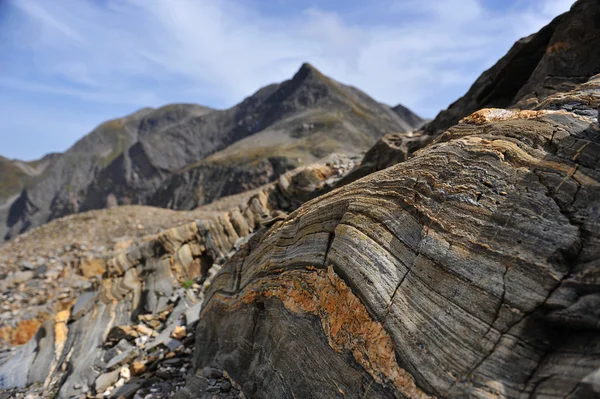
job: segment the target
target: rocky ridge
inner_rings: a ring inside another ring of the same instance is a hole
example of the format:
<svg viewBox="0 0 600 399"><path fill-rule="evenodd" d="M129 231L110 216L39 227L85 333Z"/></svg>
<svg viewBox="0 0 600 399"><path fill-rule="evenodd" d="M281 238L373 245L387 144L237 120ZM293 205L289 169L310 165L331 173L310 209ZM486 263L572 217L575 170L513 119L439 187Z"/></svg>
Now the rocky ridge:
<svg viewBox="0 0 600 399"><path fill-rule="evenodd" d="M120 204L141 204L189 210L224 196L235 194L276 180L281 174L298 166L309 164L333 152L358 153L367 149L384 134L411 130L416 128L389 107L375 101L357 89L337 82L323 75L309 64L304 64L291 80L265 87L228 110L216 110L192 104L173 104L157 109L143 109L129 116L105 122L63 154L56 155L41 177L28 183L17 198L11 198L0 211L0 234L7 239L54 219L70 214ZM412 121L420 119L407 110L403 115Z"/></svg>

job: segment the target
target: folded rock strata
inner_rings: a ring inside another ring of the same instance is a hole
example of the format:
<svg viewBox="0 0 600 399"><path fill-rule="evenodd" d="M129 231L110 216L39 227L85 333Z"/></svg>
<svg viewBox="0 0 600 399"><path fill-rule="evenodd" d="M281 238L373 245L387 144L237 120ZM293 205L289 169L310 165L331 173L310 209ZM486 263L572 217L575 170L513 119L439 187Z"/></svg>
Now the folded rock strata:
<svg viewBox="0 0 600 399"><path fill-rule="evenodd" d="M600 390L597 376L600 371L600 144L598 118L589 116L600 106L600 75L571 92L551 96L532 111L485 109L470 115L408 160L314 199L250 240L222 268L207 291L196 334L195 365L199 371L208 366L226 371L248 397L370 397L468 397L491 398L536 397L594 397ZM178 393L178 398L210 397L200 374Z"/></svg>
<svg viewBox="0 0 600 399"><path fill-rule="evenodd" d="M123 343L118 356L110 355L109 342L120 336L112 327L133 325L159 316L164 318L164 331L153 342L167 345L167 338L172 335L179 319L187 312L188 324L197 317L203 294L172 299L184 282L196 279L202 281L217 272L224 260L232 254L243 238L277 221L286 212L324 191L354 167L354 160L333 155L323 162L286 173L276 182L261 189L246 202L228 211L165 231L152 240L121 254L107 262L107 271L97 288L81 293L72 306L57 313L53 319L46 322L32 339L25 345L0 353L0 390L41 383L46 393L57 392L60 398L80 393L81 387L97 388L107 378L103 372L114 372L122 364L134 360L140 353ZM123 331L131 331L132 327L118 327Z"/></svg>

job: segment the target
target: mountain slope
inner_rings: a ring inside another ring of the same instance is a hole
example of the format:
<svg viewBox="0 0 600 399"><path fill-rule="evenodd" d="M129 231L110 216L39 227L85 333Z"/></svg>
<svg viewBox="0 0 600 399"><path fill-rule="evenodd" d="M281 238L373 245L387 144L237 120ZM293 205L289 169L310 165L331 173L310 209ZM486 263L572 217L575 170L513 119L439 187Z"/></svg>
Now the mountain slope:
<svg viewBox="0 0 600 399"><path fill-rule="evenodd" d="M43 179L27 187L11 205L5 221L6 239L30 228L71 213L106 207L107 201L122 204L149 204L189 209L222 196L257 187L276 178L283 172L336 151L355 153L366 150L383 134L411 130L416 126L402 118L388 107L377 102L355 88L343 85L325 76L308 64L304 64L291 80L265 87L232 108L220 111L189 104L173 104L155 110L147 108L126 117L105 122L59 157L48 169ZM197 195L204 185L214 183L228 186L217 191L207 187L207 195ZM178 191L177 200L168 197L170 191ZM194 186L194 190L178 189L180 185ZM251 168L249 175L241 172Z"/></svg>

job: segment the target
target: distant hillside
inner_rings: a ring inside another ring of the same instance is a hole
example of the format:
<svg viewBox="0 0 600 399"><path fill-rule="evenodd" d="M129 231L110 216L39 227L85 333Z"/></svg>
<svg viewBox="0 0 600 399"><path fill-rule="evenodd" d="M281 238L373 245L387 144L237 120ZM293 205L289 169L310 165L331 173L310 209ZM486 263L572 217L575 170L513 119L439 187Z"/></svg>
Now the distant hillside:
<svg viewBox="0 0 600 399"><path fill-rule="evenodd" d="M304 64L291 80L265 87L228 110L216 110L192 104L173 104L157 109L146 108L128 116L103 123L64 153L54 157L40 178L30 181L11 171L14 181L6 191L20 194L0 216L0 234L7 239L50 220L69 214L119 204L148 204L177 209L191 209L226 195L232 195L272 181L286 171L334 152L357 153L366 150L385 134L413 130L422 123L420 118L407 110L401 113L372 99L358 89L341 84L325 76L309 64Z"/></svg>

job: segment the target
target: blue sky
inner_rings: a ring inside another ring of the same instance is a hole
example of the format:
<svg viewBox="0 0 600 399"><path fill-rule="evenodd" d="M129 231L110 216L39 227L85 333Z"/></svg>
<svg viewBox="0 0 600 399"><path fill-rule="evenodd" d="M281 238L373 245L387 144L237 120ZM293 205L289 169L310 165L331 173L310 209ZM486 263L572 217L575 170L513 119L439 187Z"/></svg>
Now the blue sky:
<svg viewBox="0 0 600 399"><path fill-rule="evenodd" d="M514 41L536 31L557 15L567 10L574 0L305 0L0 0L0 117L2 121L0 154L12 158L31 160L50 152L65 150L103 121L125 115L145 106L157 107L172 102L192 102L217 108L230 107L266 84L290 78L303 62L308 61L329 76L360 88L378 100L393 105L401 103L424 117L431 117L462 95L481 72L489 67L510 48Z"/></svg>

